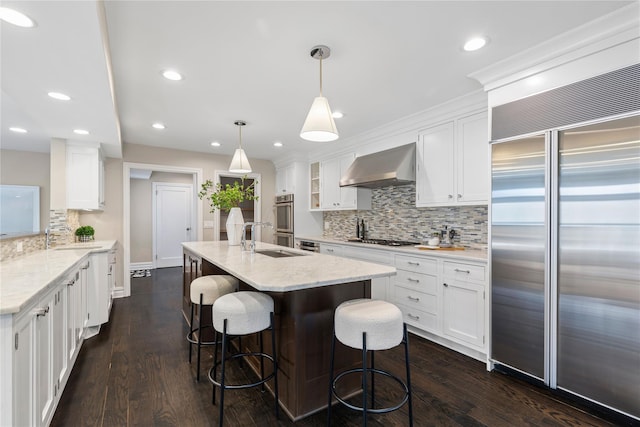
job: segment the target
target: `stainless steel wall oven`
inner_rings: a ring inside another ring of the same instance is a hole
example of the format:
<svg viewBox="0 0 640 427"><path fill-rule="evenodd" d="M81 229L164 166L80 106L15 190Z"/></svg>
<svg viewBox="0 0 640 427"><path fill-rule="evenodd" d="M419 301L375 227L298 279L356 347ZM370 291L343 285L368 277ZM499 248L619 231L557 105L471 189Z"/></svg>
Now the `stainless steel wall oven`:
<svg viewBox="0 0 640 427"><path fill-rule="evenodd" d="M275 202L275 222L276 226L275 239L275 244L288 247L294 247L294 211L293 194L276 195Z"/></svg>

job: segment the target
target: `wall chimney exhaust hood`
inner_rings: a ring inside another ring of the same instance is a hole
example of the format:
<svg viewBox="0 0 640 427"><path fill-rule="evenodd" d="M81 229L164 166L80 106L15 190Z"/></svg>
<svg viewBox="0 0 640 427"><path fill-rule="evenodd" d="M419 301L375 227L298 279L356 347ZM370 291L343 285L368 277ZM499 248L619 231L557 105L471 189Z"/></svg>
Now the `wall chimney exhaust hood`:
<svg viewBox="0 0 640 427"><path fill-rule="evenodd" d="M405 185L415 182L415 143L401 146L368 155L357 157L347 170L340 181L340 187L353 186L371 188L376 188L393 185Z"/></svg>

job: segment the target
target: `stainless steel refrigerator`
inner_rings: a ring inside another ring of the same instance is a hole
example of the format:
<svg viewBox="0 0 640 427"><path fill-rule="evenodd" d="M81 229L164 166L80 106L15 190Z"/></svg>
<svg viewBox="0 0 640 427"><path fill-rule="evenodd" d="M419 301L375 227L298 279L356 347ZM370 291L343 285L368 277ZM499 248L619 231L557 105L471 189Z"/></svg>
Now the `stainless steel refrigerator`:
<svg viewBox="0 0 640 427"><path fill-rule="evenodd" d="M492 142L491 265L492 274L491 331L491 360L497 367L504 366L542 381L551 388L564 390L640 420L640 115L574 128L558 129L515 139Z"/></svg>

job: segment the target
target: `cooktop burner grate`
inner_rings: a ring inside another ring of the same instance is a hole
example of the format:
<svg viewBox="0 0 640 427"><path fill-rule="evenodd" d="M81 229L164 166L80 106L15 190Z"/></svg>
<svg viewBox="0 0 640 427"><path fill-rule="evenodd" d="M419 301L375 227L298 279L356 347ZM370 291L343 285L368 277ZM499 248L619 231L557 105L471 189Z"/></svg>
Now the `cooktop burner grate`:
<svg viewBox="0 0 640 427"><path fill-rule="evenodd" d="M407 246L420 244L418 242L404 241L399 240L379 239L364 239L359 241L363 243L383 245L386 246Z"/></svg>

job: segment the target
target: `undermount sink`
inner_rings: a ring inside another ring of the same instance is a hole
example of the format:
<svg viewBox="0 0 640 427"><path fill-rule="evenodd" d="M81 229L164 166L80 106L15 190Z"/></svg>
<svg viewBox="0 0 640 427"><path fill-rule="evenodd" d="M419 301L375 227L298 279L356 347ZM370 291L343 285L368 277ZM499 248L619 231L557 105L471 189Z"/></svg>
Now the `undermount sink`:
<svg viewBox="0 0 640 427"><path fill-rule="evenodd" d="M304 256L306 254L304 254L293 252L282 250L267 249L263 250L257 250L255 251L256 253L276 258L287 257L288 257Z"/></svg>
<svg viewBox="0 0 640 427"><path fill-rule="evenodd" d="M88 245L84 246L68 246L58 247L52 248L57 251L62 250L75 250L90 249L94 249L99 248L102 246L100 245Z"/></svg>

